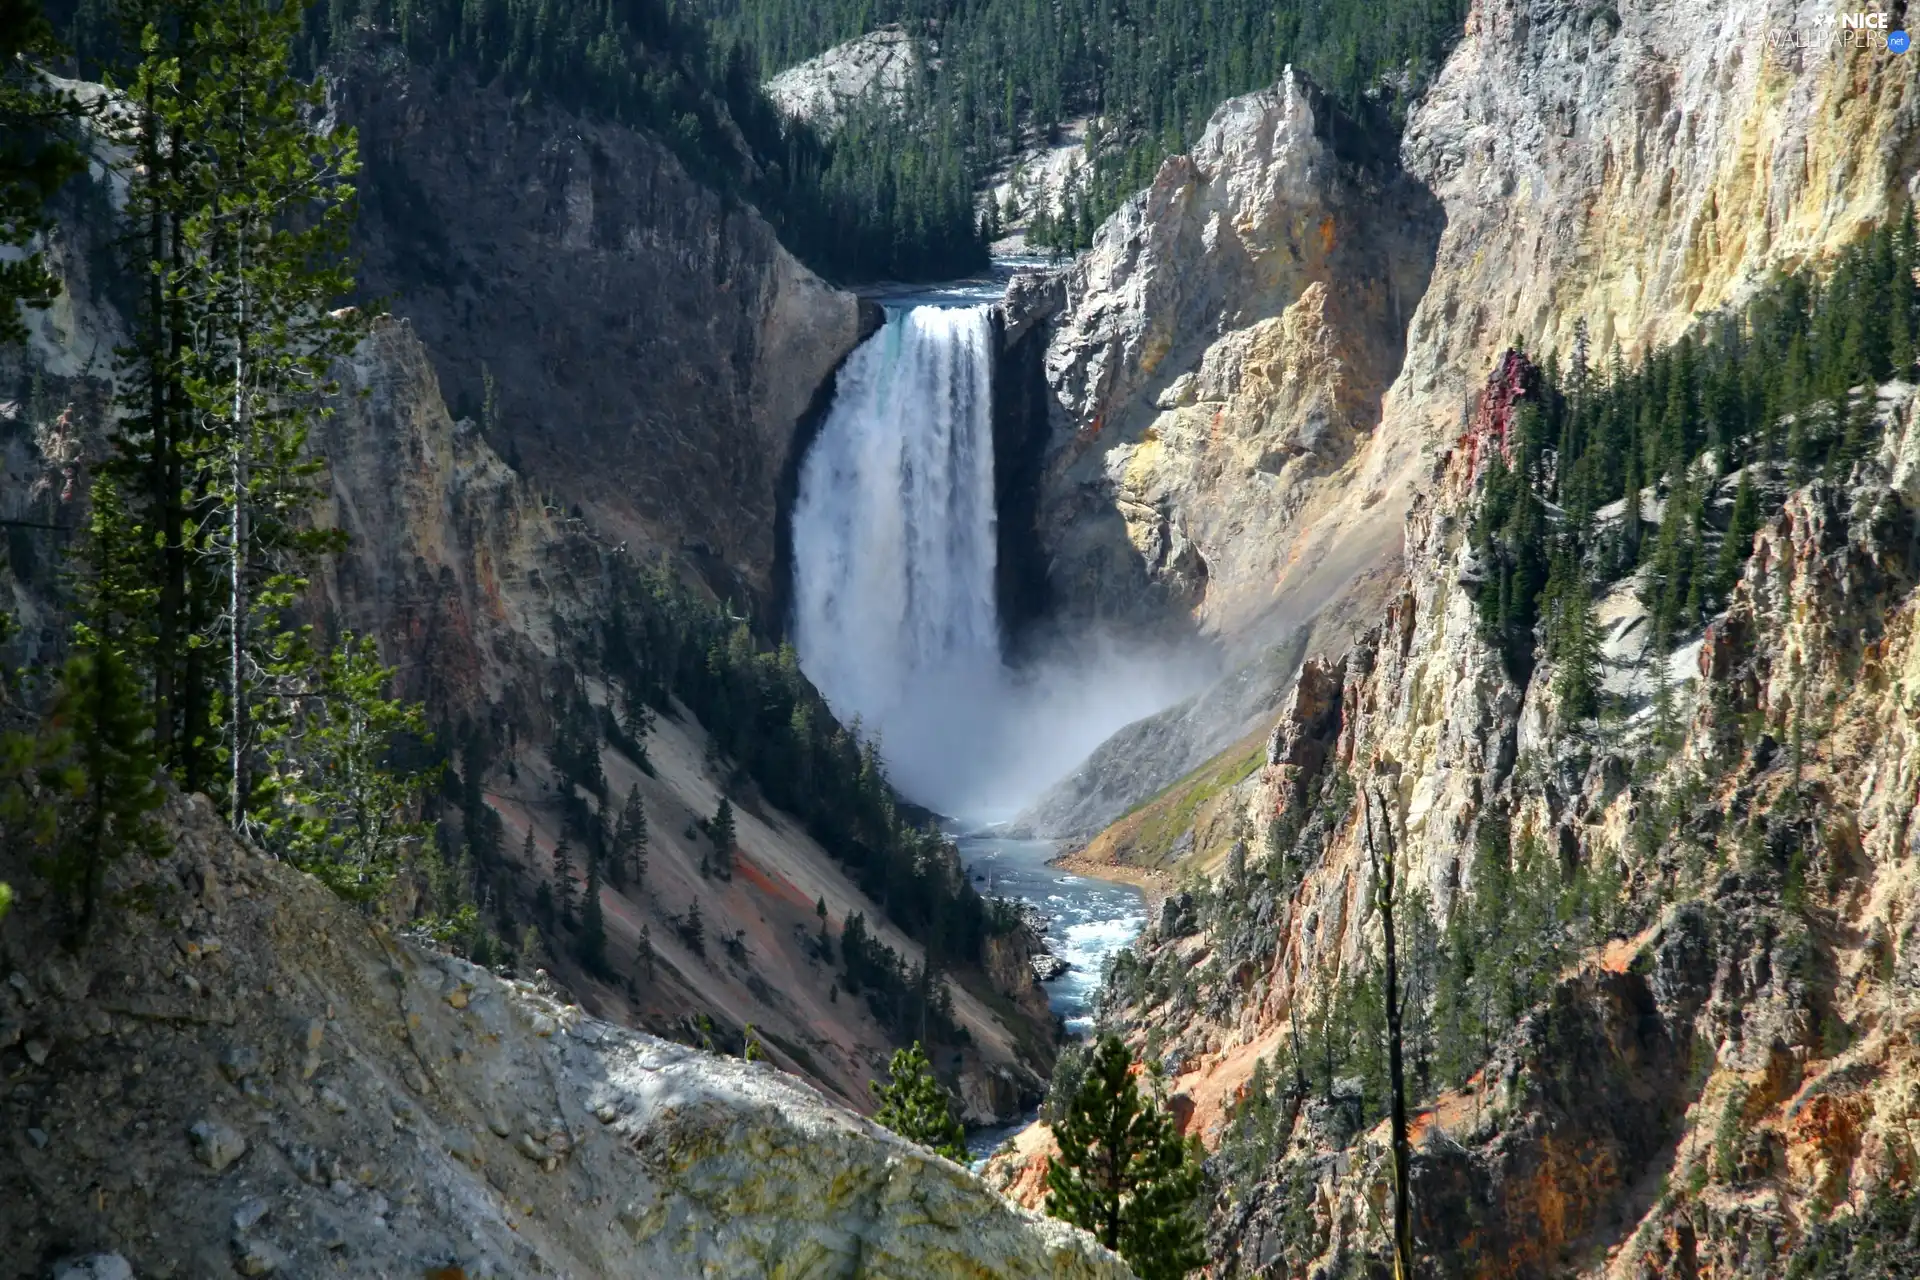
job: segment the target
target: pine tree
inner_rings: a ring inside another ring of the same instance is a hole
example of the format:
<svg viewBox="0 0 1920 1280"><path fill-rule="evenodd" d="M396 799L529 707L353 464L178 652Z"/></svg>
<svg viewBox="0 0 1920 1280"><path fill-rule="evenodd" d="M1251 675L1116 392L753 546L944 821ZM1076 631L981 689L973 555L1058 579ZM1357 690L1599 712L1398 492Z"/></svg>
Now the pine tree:
<svg viewBox="0 0 1920 1280"><path fill-rule="evenodd" d="M597 861L589 858L587 862L587 876L581 914L581 924L576 943L576 952L582 964L591 974L600 975L606 971L606 931L600 895L601 888Z"/></svg>
<svg viewBox="0 0 1920 1280"><path fill-rule="evenodd" d="M698 898L690 902L688 910L679 930L686 945L698 955L704 956L704 925Z"/></svg>
<svg viewBox="0 0 1920 1280"><path fill-rule="evenodd" d="M573 877L574 867L569 840L563 834L555 847L552 860L554 895L562 924L570 928L574 925L573 911L575 892Z"/></svg>
<svg viewBox="0 0 1920 1280"><path fill-rule="evenodd" d="M1556 659L1555 689L1565 714L1572 719L1588 719L1598 711L1600 683L1600 659L1599 627L1590 591L1584 575L1576 566L1570 582L1557 604L1560 637Z"/></svg>
<svg viewBox="0 0 1920 1280"><path fill-rule="evenodd" d="M395 671L380 664L372 638L346 635L330 653L283 686L291 714L262 727L267 756L256 794L260 837L267 846L351 901L377 899L428 838L432 825L421 818L424 800L440 771L404 765L395 759L402 745L430 745L423 707L386 696Z"/></svg>
<svg viewBox="0 0 1920 1280"><path fill-rule="evenodd" d="M81 113L78 103L47 81L34 64L44 64L58 50L53 29L36 0L11 0L0 6L0 247L15 251L0 261L0 346L22 341L27 333L18 308L48 306L60 291L60 281L47 269L42 253L25 251L48 224L44 206L68 179L85 168L82 154L66 134Z"/></svg>
<svg viewBox="0 0 1920 1280"><path fill-rule="evenodd" d="M38 733L12 733L0 738L0 830L17 843L38 851L37 868L74 909L69 944L76 948L86 941L96 917L101 880L107 864L130 853L158 853L159 835L149 816L159 802L150 716L131 655L144 636L137 623L151 597L133 553L140 535L126 518L110 476L94 482L84 572L77 577L82 618L74 628L74 647L55 689L49 714Z"/></svg>
<svg viewBox="0 0 1920 1280"><path fill-rule="evenodd" d="M630 790L618 822L613 842L614 860L624 868L624 873L637 888L643 885L648 865L649 831L644 803L636 783Z"/></svg>
<svg viewBox="0 0 1920 1280"><path fill-rule="evenodd" d="M1615 564L1624 573L1638 563L1643 537L1643 515L1641 503L1641 475L1637 450L1630 448L1628 452L1623 493L1624 507Z"/></svg>
<svg viewBox="0 0 1920 1280"><path fill-rule="evenodd" d="M1752 467L1742 472L1727 532L1722 544L1716 574L1716 590L1724 598L1730 594L1739 576L1740 569L1751 552L1754 537L1758 530L1758 497L1752 481Z"/></svg>
<svg viewBox="0 0 1920 1280"><path fill-rule="evenodd" d="M311 660L287 616L318 556L339 546L339 537L308 519L324 463L305 446L308 431L338 389L331 370L366 330L368 311L338 305L353 287L344 259L357 159L352 130L314 131L306 121L321 110L322 88L293 74L290 44L300 28L300 8L267 0L206 0L182 5L136 0L126 10L141 57L127 95L132 108L121 140L137 161L129 176L128 214L139 231L136 258L146 288L124 364L115 462L135 520L147 530L158 591L150 649L159 754L189 787L217 789L215 748L224 740L224 804L236 828L251 822L253 784L266 739L261 730L286 713L276 702Z"/></svg>
<svg viewBox="0 0 1920 1280"><path fill-rule="evenodd" d="M1065 1116L1054 1130L1061 1154L1049 1165L1047 1213L1087 1230L1126 1261L1142 1280L1176 1280L1206 1262L1194 1209L1204 1176L1169 1116L1140 1094L1131 1057L1119 1038L1109 1036L1096 1049Z"/></svg>
<svg viewBox="0 0 1920 1280"><path fill-rule="evenodd" d="M878 1104L874 1119L880 1124L903 1137L953 1161L964 1163L967 1158L964 1129L954 1114L949 1094L936 1080L920 1043L916 1041L911 1047L894 1052L888 1070L888 1082L884 1087L876 1081L870 1085Z"/></svg>
<svg viewBox="0 0 1920 1280"><path fill-rule="evenodd" d="M135 670L121 649L83 631L63 671L44 734L37 776L37 797L29 801L44 806L44 853L37 865L47 880L74 907L69 943L76 949L89 938L97 913L102 877L108 864L132 852L158 856L165 846L149 815L159 802L149 714L142 698Z"/></svg>
<svg viewBox="0 0 1920 1280"><path fill-rule="evenodd" d="M714 873L721 878L730 880L732 876L736 843L735 819L730 800L723 795L709 827L713 848L712 866Z"/></svg>

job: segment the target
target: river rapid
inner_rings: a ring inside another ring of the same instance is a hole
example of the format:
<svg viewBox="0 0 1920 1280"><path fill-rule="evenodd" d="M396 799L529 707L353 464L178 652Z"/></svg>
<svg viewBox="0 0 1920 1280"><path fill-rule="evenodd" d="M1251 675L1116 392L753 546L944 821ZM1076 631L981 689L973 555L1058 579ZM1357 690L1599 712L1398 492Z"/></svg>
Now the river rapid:
<svg viewBox="0 0 1920 1280"><path fill-rule="evenodd" d="M1054 1012L1064 1020L1068 1036L1083 1036L1090 1031L1105 963L1115 953L1131 944L1146 923L1146 901L1135 886L1079 876L1048 864L1059 850L1053 842L1002 838L987 833L961 837L958 843L962 859L977 891L985 895L1011 898L1036 906L1046 918L1044 936L1049 950L1072 966L1064 975L1044 985ZM968 1149L976 1160L984 1159L1004 1140L1032 1121L1031 1115L1014 1124L978 1130L969 1136Z"/></svg>

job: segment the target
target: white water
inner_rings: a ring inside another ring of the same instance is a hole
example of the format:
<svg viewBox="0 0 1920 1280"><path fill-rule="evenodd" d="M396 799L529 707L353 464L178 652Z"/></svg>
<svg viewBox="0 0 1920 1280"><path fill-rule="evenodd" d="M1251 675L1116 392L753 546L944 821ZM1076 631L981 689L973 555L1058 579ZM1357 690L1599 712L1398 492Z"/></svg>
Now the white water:
<svg viewBox="0 0 1920 1280"><path fill-rule="evenodd" d="M890 308L884 327L846 360L827 419L803 463L793 515L794 638L802 666L842 721L859 720L863 734L877 736L894 784L907 796L949 815L981 822L1007 817L1063 776L1118 727L1167 705L1196 686L1198 670L1161 654L1123 655L1091 641L1016 673L1004 664L994 576L997 558L991 396L995 336L987 305Z"/></svg>

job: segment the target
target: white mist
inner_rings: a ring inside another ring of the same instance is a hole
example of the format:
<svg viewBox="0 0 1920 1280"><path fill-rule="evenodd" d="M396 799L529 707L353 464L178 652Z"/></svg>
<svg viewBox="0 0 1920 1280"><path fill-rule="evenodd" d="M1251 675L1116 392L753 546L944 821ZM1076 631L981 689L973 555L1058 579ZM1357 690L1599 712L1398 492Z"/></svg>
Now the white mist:
<svg viewBox="0 0 1920 1280"><path fill-rule="evenodd" d="M1015 671L1004 665L995 587L996 537L991 395L994 333L987 306L890 310L885 325L844 364L829 415L803 464L793 516L794 637L802 666L840 718L877 737L894 783L907 797L952 816L979 822L1009 817L1068 772L1115 730L1193 691L1203 676L1197 664L1117 651L1089 640Z"/></svg>

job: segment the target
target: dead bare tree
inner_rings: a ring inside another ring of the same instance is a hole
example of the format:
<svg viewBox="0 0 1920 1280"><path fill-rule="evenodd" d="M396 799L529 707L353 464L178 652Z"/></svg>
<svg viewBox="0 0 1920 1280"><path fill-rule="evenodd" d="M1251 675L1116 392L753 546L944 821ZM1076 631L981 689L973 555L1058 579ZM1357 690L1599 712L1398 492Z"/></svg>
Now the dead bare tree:
<svg viewBox="0 0 1920 1280"><path fill-rule="evenodd" d="M1363 801L1366 843L1370 864L1375 905L1381 913L1384 938L1384 978L1390 1086L1390 1128L1393 1195L1393 1273L1396 1280L1413 1280L1413 1254L1410 1215L1410 1153L1403 1060L1402 1009L1399 991L1394 913L1398 846L1388 800L1375 783ZM1375 804L1380 807L1384 839L1376 842L1373 811Z"/></svg>

